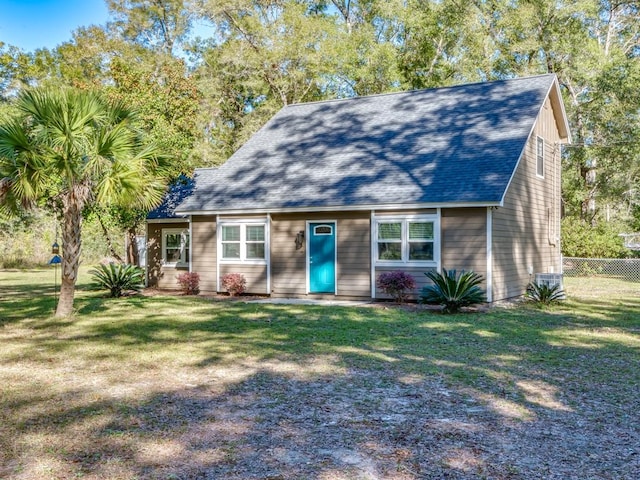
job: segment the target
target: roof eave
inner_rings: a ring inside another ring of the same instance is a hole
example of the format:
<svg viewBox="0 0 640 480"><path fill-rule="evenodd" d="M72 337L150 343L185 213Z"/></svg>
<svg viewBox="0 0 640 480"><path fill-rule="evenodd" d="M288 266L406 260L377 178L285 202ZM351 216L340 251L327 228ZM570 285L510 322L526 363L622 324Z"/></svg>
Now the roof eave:
<svg viewBox="0 0 640 480"><path fill-rule="evenodd" d="M501 207L501 201L490 201L458 202L436 202L409 204L378 204L356 205L338 205L307 207L280 207L266 208L244 209L218 209L182 210L177 213L184 215L238 215L257 214L280 213L323 212L348 211L391 211L442 208L462 208L485 207Z"/></svg>
<svg viewBox="0 0 640 480"><path fill-rule="evenodd" d="M559 134L563 141L563 143L572 143L570 128L560 89L560 86L557 77L555 77L548 94L551 102Z"/></svg>
<svg viewBox="0 0 640 480"><path fill-rule="evenodd" d="M171 217L167 217L147 218L145 222L151 224L156 223L184 223L189 221L189 220L188 216L181 217L177 217L173 216Z"/></svg>

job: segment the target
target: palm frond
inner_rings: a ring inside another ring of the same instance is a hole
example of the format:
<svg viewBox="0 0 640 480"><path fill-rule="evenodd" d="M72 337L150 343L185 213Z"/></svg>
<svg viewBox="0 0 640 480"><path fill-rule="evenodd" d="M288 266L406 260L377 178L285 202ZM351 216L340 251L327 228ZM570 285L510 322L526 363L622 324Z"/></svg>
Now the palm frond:
<svg viewBox="0 0 640 480"><path fill-rule="evenodd" d="M422 288L420 300L423 303L442 305L444 313L456 313L463 307L474 305L485 301L485 295L479 285L483 280L482 276L472 271L457 273L455 269L451 270L443 269L442 273L434 272L428 272L424 274L433 282L433 285L428 285Z"/></svg>
<svg viewBox="0 0 640 480"><path fill-rule="evenodd" d="M160 204L166 188L163 166L168 162L155 144L144 145L142 132L137 129L136 113L122 102L107 102L98 93L71 89L37 88L23 91L16 102L20 117L0 126L0 178L9 178L10 182L5 183L3 198L17 208L36 199L46 191L48 196L69 195L76 199L79 186L91 189L91 195L82 195L84 201L96 201L100 204L146 209L150 209Z"/></svg>
<svg viewBox="0 0 640 480"><path fill-rule="evenodd" d="M144 287L144 270L134 265L113 264L101 265L89 271L97 288L109 290L111 297L119 297L128 291L141 291Z"/></svg>
<svg viewBox="0 0 640 480"><path fill-rule="evenodd" d="M0 127L0 176L3 180L3 186L0 198L8 204L5 210L14 211L20 207L25 208L32 206L37 198L43 191L47 180L46 165L39 151L33 144L25 128L25 124L15 119Z"/></svg>
<svg viewBox="0 0 640 480"><path fill-rule="evenodd" d="M528 301L542 305L549 305L565 298L565 293L559 284L557 284L550 286L546 284L540 284L533 282L527 286L525 297Z"/></svg>

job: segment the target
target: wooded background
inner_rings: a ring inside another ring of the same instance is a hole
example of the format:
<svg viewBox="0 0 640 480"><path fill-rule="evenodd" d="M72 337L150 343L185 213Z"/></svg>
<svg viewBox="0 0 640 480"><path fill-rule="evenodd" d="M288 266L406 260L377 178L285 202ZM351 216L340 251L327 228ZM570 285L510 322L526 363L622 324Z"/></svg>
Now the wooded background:
<svg viewBox="0 0 640 480"><path fill-rule="evenodd" d="M193 168L221 164L281 107L293 103L441 86L554 72L561 85L574 141L563 153L563 251L570 256L629 256L618 233L640 230L640 1L565 0L273 0L107 0L111 20L104 25L81 26L68 41L54 48L28 52L0 41L0 120L12 112L12 100L24 88L47 85L67 85L82 89L100 89L110 98L124 100L141 111L141 125L172 159L173 176L192 173ZM49 246L34 246L52 239L54 220L44 209L15 218L0 216L0 268L47 260ZM102 211L87 215L84 254L89 263L108 253L105 230L114 244L122 244L123 231L132 218L122 218L122 212Z"/></svg>

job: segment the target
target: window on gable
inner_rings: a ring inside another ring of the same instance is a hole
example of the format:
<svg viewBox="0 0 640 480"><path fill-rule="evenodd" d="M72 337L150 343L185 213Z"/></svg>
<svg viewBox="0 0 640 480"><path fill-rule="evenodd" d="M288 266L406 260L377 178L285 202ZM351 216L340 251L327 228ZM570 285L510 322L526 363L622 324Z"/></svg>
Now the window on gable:
<svg viewBox="0 0 640 480"><path fill-rule="evenodd" d="M545 146L544 139L540 137L537 137L536 148L536 174L541 177L544 177L544 152Z"/></svg>
<svg viewBox="0 0 640 480"><path fill-rule="evenodd" d="M232 224L221 224L221 259L229 261L264 261L266 258L266 224L254 224L232 223Z"/></svg>
<svg viewBox="0 0 640 480"><path fill-rule="evenodd" d="M188 230L176 229L162 229L162 256L163 264L169 266L187 266L189 262L189 256L190 240Z"/></svg>
<svg viewBox="0 0 640 480"><path fill-rule="evenodd" d="M437 241L436 236L436 220L432 218L411 218L407 218L390 220L377 218L376 227L377 232L376 245L377 249L376 256L377 261L382 263L389 262L402 263L419 262L436 262Z"/></svg>

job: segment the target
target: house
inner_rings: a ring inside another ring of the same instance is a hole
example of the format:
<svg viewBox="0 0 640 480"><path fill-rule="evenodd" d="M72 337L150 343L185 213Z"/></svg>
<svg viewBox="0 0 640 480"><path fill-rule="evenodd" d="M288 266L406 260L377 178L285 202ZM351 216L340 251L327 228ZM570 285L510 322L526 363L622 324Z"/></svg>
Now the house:
<svg viewBox="0 0 640 480"><path fill-rule="evenodd" d="M245 274L250 293L284 297L381 298L375 279L382 272L400 270L413 274L420 288L428 281L423 272L445 268L472 270L483 275L489 302L521 295L535 272L561 272L560 233L561 144L569 141L570 133L556 75L537 76L425 90L292 105L283 108L223 165L215 169L197 169L192 181L172 191L170 203L149 215L148 283L162 287L175 287L175 275L182 269L200 273L202 292L224 291L219 280L230 271Z"/></svg>

